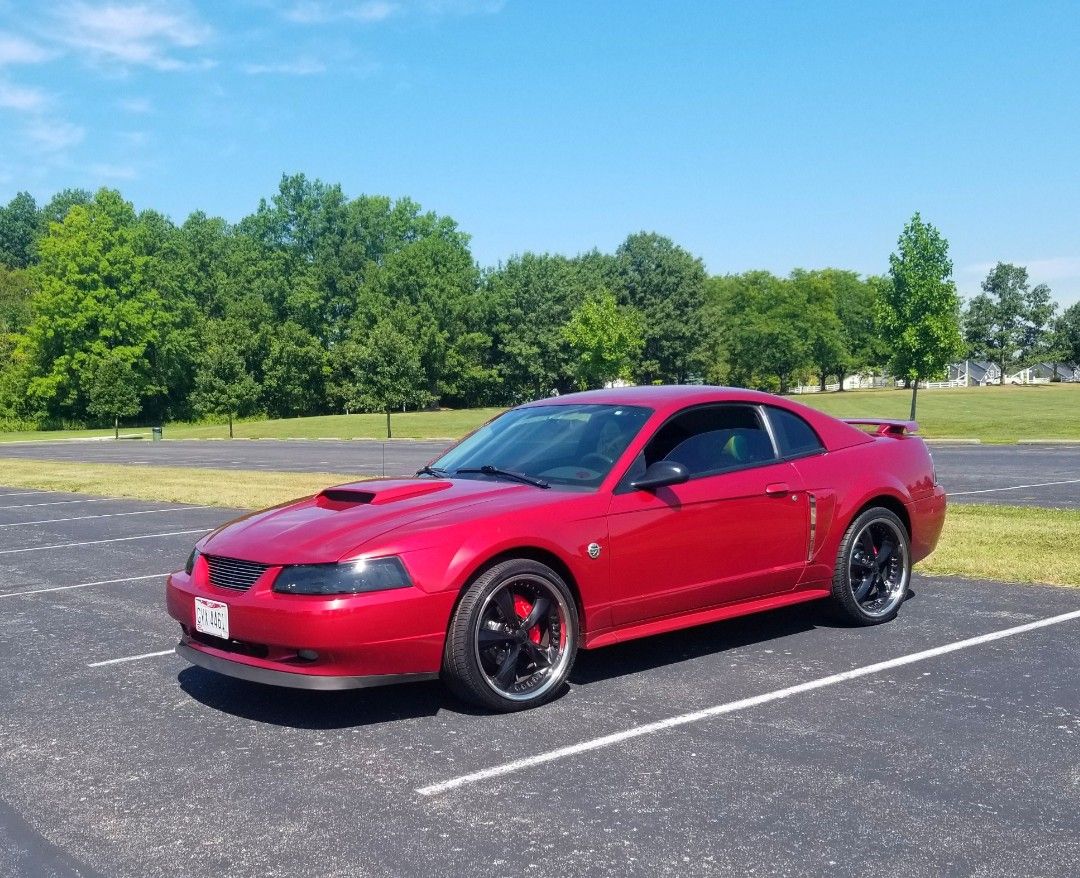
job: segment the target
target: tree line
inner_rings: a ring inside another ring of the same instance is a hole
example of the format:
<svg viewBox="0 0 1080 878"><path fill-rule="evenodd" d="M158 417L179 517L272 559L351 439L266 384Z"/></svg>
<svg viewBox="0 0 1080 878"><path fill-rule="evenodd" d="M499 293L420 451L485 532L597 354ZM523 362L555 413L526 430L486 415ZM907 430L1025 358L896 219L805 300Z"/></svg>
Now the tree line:
<svg viewBox="0 0 1080 878"><path fill-rule="evenodd" d="M1080 307L1058 314L1044 284L1031 288L1023 268L999 264L962 315L943 237L916 214L902 234L886 275L870 277L839 269L795 270L785 278L763 271L709 277L701 259L656 232L631 233L612 254L593 250L575 256L523 253L490 268L479 268L457 223L410 200L367 195L348 199L341 187L297 175L283 177L276 193L235 225L197 211L178 225L156 210L138 211L116 190L64 190L41 207L25 192L0 209L0 428L192 419L197 417L290 416L444 406L506 405L622 379L639 383L728 383L781 391L813 374L821 383L857 372L888 370L916 385L939 374L949 359L967 352L1005 363L1080 360Z"/></svg>

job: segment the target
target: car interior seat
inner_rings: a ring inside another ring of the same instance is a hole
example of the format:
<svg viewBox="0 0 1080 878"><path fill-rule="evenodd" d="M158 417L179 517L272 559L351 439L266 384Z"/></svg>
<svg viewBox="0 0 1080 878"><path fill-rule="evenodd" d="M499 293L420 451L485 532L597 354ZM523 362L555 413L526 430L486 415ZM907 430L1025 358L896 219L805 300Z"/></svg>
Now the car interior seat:
<svg viewBox="0 0 1080 878"><path fill-rule="evenodd" d="M767 434L762 430L740 428L732 431L722 450L722 456L733 464L739 465L767 461L773 459L773 450Z"/></svg>

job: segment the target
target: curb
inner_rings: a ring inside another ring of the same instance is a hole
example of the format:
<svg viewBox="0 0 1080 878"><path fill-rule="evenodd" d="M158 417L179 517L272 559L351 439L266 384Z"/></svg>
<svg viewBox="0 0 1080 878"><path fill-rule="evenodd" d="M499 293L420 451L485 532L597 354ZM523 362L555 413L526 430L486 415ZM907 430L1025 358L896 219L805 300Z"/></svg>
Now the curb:
<svg viewBox="0 0 1080 878"><path fill-rule="evenodd" d="M983 440L976 438L924 438L924 442L928 444L939 445L981 445Z"/></svg>
<svg viewBox="0 0 1080 878"><path fill-rule="evenodd" d="M1018 440L1016 444L1021 445L1080 445L1080 439L1069 439L1040 439Z"/></svg>

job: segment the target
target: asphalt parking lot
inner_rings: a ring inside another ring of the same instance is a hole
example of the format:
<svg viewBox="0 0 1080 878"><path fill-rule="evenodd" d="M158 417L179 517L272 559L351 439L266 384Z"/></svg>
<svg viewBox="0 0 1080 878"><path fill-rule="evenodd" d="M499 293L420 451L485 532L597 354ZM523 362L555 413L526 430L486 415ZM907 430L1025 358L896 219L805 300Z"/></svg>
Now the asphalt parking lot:
<svg viewBox="0 0 1080 878"><path fill-rule="evenodd" d="M0 457L247 470L329 472L377 475L411 474L440 453L448 444L443 441L394 440L386 443L368 440L234 440L224 441L188 440L146 441L122 441L7 443L0 447ZM1063 444L1031 446L933 446L932 451L940 479L955 500L962 502L1080 508L1080 446Z"/></svg>
<svg viewBox="0 0 1080 878"><path fill-rule="evenodd" d="M163 609L163 573L180 565L197 536L230 516L227 511L0 488L0 875L91 876L643 875L1073 875L1080 856L1080 590L916 577L912 596L896 623L870 629L837 628L812 604L582 654L565 697L534 712L489 716L458 705L435 683L339 694L280 691L223 678L187 665L171 652L177 631Z"/></svg>

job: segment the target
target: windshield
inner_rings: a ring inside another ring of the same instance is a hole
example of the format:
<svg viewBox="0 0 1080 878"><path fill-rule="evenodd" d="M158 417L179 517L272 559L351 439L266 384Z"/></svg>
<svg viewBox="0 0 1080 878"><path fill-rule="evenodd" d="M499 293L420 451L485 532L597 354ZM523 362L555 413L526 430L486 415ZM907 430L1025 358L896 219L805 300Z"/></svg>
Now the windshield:
<svg viewBox="0 0 1080 878"><path fill-rule="evenodd" d="M432 467L454 475L473 478L498 478L498 474L460 473L486 467L524 474L555 485L590 487L598 486L653 411L645 407L589 404L532 406L511 410L479 429L433 463Z"/></svg>

